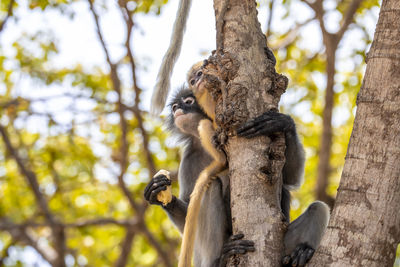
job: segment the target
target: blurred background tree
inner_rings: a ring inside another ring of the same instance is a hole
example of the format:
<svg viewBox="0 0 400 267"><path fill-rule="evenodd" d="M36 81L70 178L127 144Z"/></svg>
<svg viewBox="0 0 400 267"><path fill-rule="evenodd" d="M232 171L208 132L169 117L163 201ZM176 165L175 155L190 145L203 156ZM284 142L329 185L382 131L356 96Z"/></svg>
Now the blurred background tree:
<svg viewBox="0 0 400 267"><path fill-rule="evenodd" d="M95 0L2 0L0 6L0 266L175 266L180 240L178 233L160 207L149 207L143 198L143 188L159 168L170 170L175 178L179 161L179 151L162 126L162 121L147 114L149 97L159 63L169 41L169 30L165 33L162 23L168 20L167 30L173 22L177 1L157 0L121 0L117 1ZM281 109L295 118L307 155L304 185L295 195L292 202L292 219L296 217L317 197L333 204L353 123L356 95L360 87L365 65L365 54L371 42L379 10L378 0L330 0L309 2L300 0L262 0L260 4L260 20L268 37L268 44L274 51L278 61L277 70L290 78L289 87L281 102ZM185 72L192 63L209 54L215 43L212 1L207 2L208 10L202 10L205 1L194 1L185 40L199 45L196 49L184 47L180 58L184 63L176 68L175 87L184 82ZM178 194L178 185L174 183L174 194ZM155 26L151 23L160 18L159 24ZM202 29L207 35L198 34Z"/></svg>

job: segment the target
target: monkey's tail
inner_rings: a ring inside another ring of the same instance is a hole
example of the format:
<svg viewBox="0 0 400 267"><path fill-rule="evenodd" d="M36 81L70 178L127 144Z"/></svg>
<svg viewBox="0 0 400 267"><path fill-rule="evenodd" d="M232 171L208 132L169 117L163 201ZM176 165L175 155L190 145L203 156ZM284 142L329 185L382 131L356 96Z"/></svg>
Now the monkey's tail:
<svg viewBox="0 0 400 267"><path fill-rule="evenodd" d="M200 173L199 177L196 182L195 186L191 195L186 217L183 235L182 240L181 252L180 253L178 267L191 267L191 261L194 248L194 243L198 221L198 217L201 205L202 198L204 194L211 182L215 175L223 169L223 167L218 161L213 161L209 166Z"/></svg>
<svg viewBox="0 0 400 267"><path fill-rule="evenodd" d="M180 53L181 48L182 44L183 35L186 27L186 23L192 0L180 0L175 22L169 47L164 57L160 68L158 73L156 86L153 92L151 103L151 113L155 115L159 115L163 109L167 98L170 87L170 78L172 73L173 67Z"/></svg>

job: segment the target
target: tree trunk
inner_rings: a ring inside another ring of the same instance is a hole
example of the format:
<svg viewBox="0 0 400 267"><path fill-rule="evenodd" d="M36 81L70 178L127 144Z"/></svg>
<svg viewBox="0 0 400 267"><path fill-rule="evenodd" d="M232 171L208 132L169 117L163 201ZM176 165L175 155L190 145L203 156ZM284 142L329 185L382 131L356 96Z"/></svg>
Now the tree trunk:
<svg viewBox="0 0 400 267"><path fill-rule="evenodd" d="M216 121L222 130L221 136L232 136L235 128L249 119L257 116L268 110L277 109L279 100L287 85L287 78L275 73L274 66L265 54L266 39L261 30L257 17L256 2L252 0L214 0L214 5L217 21L217 48L223 48L223 53L217 52L217 65L220 69L223 84L221 88L222 97L218 98L216 113ZM242 138L230 137L226 149L228 155L231 184L231 208L234 233L243 232L246 238L255 242L256 251L234 259L230 262L231 266L238 264L242 266L279 266L283 249L283 235L285 227L280 209L280 195L282 183L281 173L284 162L284 141L282 136L272 142L266 137L255 138L248 140Z"/></svg>
<svg viewBox="0 0 400 267"><path fill-rule="evenodd" d="M383 0L382 6L371 50L368 56L368 63L363 85L358 96L356 117L335 205L330 223L321 243L309 266L393 266L397 245L400 239L400 110L400 2L396 0Z"/></svg>
<svg viewBox="0 0 400 267"><path fill-rule="evenodd" d="M334 104L334 89L335 61L336 55L337 43L331 43L327 40L325 43L327 60L326 58L326 68L327 82L325 94L325 104L323 112L323 121L321 139L319 147L318 156L319 159L317 171L316 194L316 198L328 204L332 208L335 200L327 194L326 190L328 186L331 169L330 161L332 141L332 115Z"/></svg>

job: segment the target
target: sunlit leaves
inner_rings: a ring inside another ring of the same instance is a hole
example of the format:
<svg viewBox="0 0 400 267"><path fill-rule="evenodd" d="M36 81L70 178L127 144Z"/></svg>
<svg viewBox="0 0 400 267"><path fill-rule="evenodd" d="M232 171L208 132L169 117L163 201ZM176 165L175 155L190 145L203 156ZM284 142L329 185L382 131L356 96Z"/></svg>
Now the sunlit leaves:
<svg viewBox="0 0 400 267"><path fill-rule="evenodd" d="M142 215L133 210L118 183L122 141L121 119L118 107L118 96L113 87L108 68L103 65L84 67L81 61L65 66L59 63L57 59L59 53L58 40L59 34L44 30L21 34L7 50L0 47L0 124L6 128L13 146L24 163L35 175L39 184L39 190L46 200L53 216L59 221L67 225L105 218L110 218L116 221L139 221ZM143 142L143 130L149 140L151 156L156 166L175 171L178 166L178 150L171 147L166 140L170 137L163 129L161 121L156 121L139 110L143 123L143 129L139 128L131 81L121 80L123 119L127 122L128 164L123 179L133 198L139 205L143 205L143 188L151 176ZM67 261L68 265L112 266L120 256L122 244L126 235L126 229L117 224L109 224L66 228ZM10 152L6 150L0 137L0 221L7 219L13 224L30 222L45 223L45 219L30 186ZM145 219L150 232L163 247L177 248L179 235L160 207L150 207ZM128 266L154 266L160 263L157 251L137 229L128 259ZM32 13L46 12L50 9L60 11L60 15L73 15L72 1L54 0L30 0L27 4ZM155 1L126 1L127 9L133 14L137 12L158 14L165 0ZM10 241L17 255L5 265L20 266L19 259L27 242L12 239L5 231L0 231L0 253ZM50 226L29 227L29 235L49 249L53 244ZM108 12L104 1L94 1L103 12ZM130 70L129 62L123 59L116 64ZM2 13L9 7L3 0L0 7ZM176 195L178 190L175 182L173 190Z"/></svg>

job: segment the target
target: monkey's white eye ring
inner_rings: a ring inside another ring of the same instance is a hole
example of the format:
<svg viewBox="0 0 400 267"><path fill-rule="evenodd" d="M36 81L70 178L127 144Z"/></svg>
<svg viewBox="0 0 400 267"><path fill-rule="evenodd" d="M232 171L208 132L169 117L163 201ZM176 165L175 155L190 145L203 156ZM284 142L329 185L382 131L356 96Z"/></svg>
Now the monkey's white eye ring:
<svg viewBox="0 0 400 267"><path fill-rule="evenodd" d="M172 111L175 112L178 107L178 104L173 104L172 107Z"/></svg>
<svg viewBox="0 0 400 267"><path fill-rule="evenodd" d="M184 103L188 105L192 105L195 101L196 100L192 97L188 97L184 99L183 98Z"/></svg>

